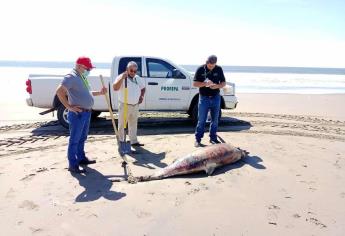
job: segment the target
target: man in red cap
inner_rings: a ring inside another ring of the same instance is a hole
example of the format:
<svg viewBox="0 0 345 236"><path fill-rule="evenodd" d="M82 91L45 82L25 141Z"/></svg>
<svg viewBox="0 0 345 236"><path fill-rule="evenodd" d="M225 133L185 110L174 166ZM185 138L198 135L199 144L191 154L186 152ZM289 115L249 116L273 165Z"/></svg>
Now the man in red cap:
<svg viewBox="0 0 345 236"><path fill-rule="evenodd" d="M56 92L61 102L69 111L67 116L69 124L70 135L67 155L68 155L69 166L68 170L75 173L82 173L86 171L78 167L82 165L94 164L97 161L90 160L85 156L84 145L88 135L91 115L91 110L94 103L93 95L94 96L104 95L108 90L104 87L99 91L90 91L90 86L87 79L89 72L94 68L89 57L79 57L76 62L75 68L70 73L66 75L61 83L58 87Z"/></svg>

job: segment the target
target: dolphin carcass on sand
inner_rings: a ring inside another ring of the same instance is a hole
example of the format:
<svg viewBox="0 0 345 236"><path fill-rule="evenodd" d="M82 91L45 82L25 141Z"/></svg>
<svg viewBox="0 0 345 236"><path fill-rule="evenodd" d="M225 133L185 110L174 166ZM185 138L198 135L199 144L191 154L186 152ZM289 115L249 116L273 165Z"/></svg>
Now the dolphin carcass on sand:
<svg viewBox="0 0 345 236"><path fill-rule="evenodd" d="M222 143L205 147L194 152L184 157L180 158L176 160L170 165L158 171L152 175L148 176L144 176L138 177L138 181L144 181L157 180L177 175L180 175L204 171L210 176L216 168L228 164L233 163L245 157L249 153L245 151L226 143Z"/></svg>

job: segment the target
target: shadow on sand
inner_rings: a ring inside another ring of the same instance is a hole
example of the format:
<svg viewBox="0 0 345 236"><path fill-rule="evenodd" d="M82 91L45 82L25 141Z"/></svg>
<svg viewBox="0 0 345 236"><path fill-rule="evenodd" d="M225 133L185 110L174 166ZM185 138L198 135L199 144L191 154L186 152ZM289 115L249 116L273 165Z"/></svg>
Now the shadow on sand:
<svg viewBox="0 0 345 236"><path fill-rule="evenodd" d="M111 201L116 201L126 196L126 193L112 191L111 188L113 184L109 178L116 177L124 177L122 176L105 176L101 173L94 169L89 167L85 167L86 173L84 174L77 174L73 173L71 174L74 178L78 179L80 185L86 189L76 197L75 202L86 202L95 201L103 197L104 198Z"/></svg>
<svg viewBox="0 0 345 236"><path fill-rule="evenodd" d="M146 135L169 134L193 134L195 131L195 126L190 119L186 118L139 118L138 125L138 135ZM63 127L56 121L52 121L42 125L32 130L32 136L41 136L45 137L54 136L69 136L69 130ZM250 122L230 117L223 117L219 124L218 131L221 132L236 132L244 130L249 130L252 126ZM111 120L103 118L98 118L92 122L89 133L91 135L114 135ZM209 128L207 125L205 128L205 133L207 133Z"/></svg>
<svg viewBox="0 0 345 236"><path fill-rule="evenodd" d="M152 164L160 168L163 168L167 166L168 165L162 162L161 161L165 159L166 153L164 152L158 153L154 153L142 147L137 147L136 146L135 151L128 155L136 159L136 161L132 164L139 166L145 167L151 169L156 169L153 167L149 165Z"/></svg>
<svg viewBox="0 0 345 236"><path fill-rule="evenodd" d="M111 191L112 181L107 178L118 177L122 178L125 176L105 176L92 168L86 167L87 173L84 175L73 175L86 190L76 198L77 202L93 201L102 197L111 200L118 200L125 196L125 194ZM149 118L139 118L138 125L138 136L144 135L171 134L188 134L193 135L195 131L195 125L187 118L171 118L163 117ZM152 169L156 169L149 164L152 164L160 168L164 168L168 165L162 162L166 155L166 152L154 153L142 147L138 147L135 152L130 155L137 160L132 164ZM58 138L61 136L69 136L69 130L63 127L56 121L52 121L36 128L32 130L32 135L44 138ZM218 132L238 132L244 130L249 130L252 126L251 122L230 117L223 117L218 127ZM235 168L239 168L246 164L258 169L265 169L265 166L261 165L262 159L256 156L249 156L239 162L216 169L214 175L220 174ZM89 135L114 135L111 120L103 118L97 118L91 125ZM207 176L204 174L185 175L183 178L193 178ZM208 124L205 128L205 136L207 134L209 127ZM219 140L224 141L220 136Z"/></svg>

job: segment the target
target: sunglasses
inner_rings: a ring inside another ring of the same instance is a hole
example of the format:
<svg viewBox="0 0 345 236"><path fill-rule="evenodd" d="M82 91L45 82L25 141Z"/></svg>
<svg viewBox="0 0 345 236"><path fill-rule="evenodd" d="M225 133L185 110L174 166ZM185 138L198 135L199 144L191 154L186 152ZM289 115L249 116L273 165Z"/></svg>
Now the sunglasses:
<svg viewBox="0 0 345 236"><path fill-rule="evenodd" d="M137 70L134 70L130 69L130 71L129 69L130 73L137 73Z"/></svg>

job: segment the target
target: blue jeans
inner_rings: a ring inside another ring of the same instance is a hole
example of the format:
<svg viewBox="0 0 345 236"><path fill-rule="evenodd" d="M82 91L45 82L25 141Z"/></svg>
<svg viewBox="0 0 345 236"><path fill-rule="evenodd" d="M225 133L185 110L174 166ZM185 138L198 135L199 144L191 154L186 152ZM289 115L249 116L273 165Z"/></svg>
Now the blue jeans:
<svg viewBox="0 0 345 236"><path fill-rule="evenodd" d="M76 167L78 166L80 161L84 159L86 159L84 148L85 141L86 141L89 130L91 114L91 112L80 112L77 114L73 112L69 111L67 117L69 124L70 135L68 149L68 156L69 166L72 167Z"/></svg>
<svg viewBox="0 0 345 236"><path fill-rule="evenodd" d="M219 94L212 97L199 95L198 112L198 121L195 133L195 137L197 142L200 142L204 135L204 131L207 118L208 111L210 110L211 119L210 128L209 132L210 140L216 140L217 138L218 121L219 117L220 107L221 98Z"/></svg>

